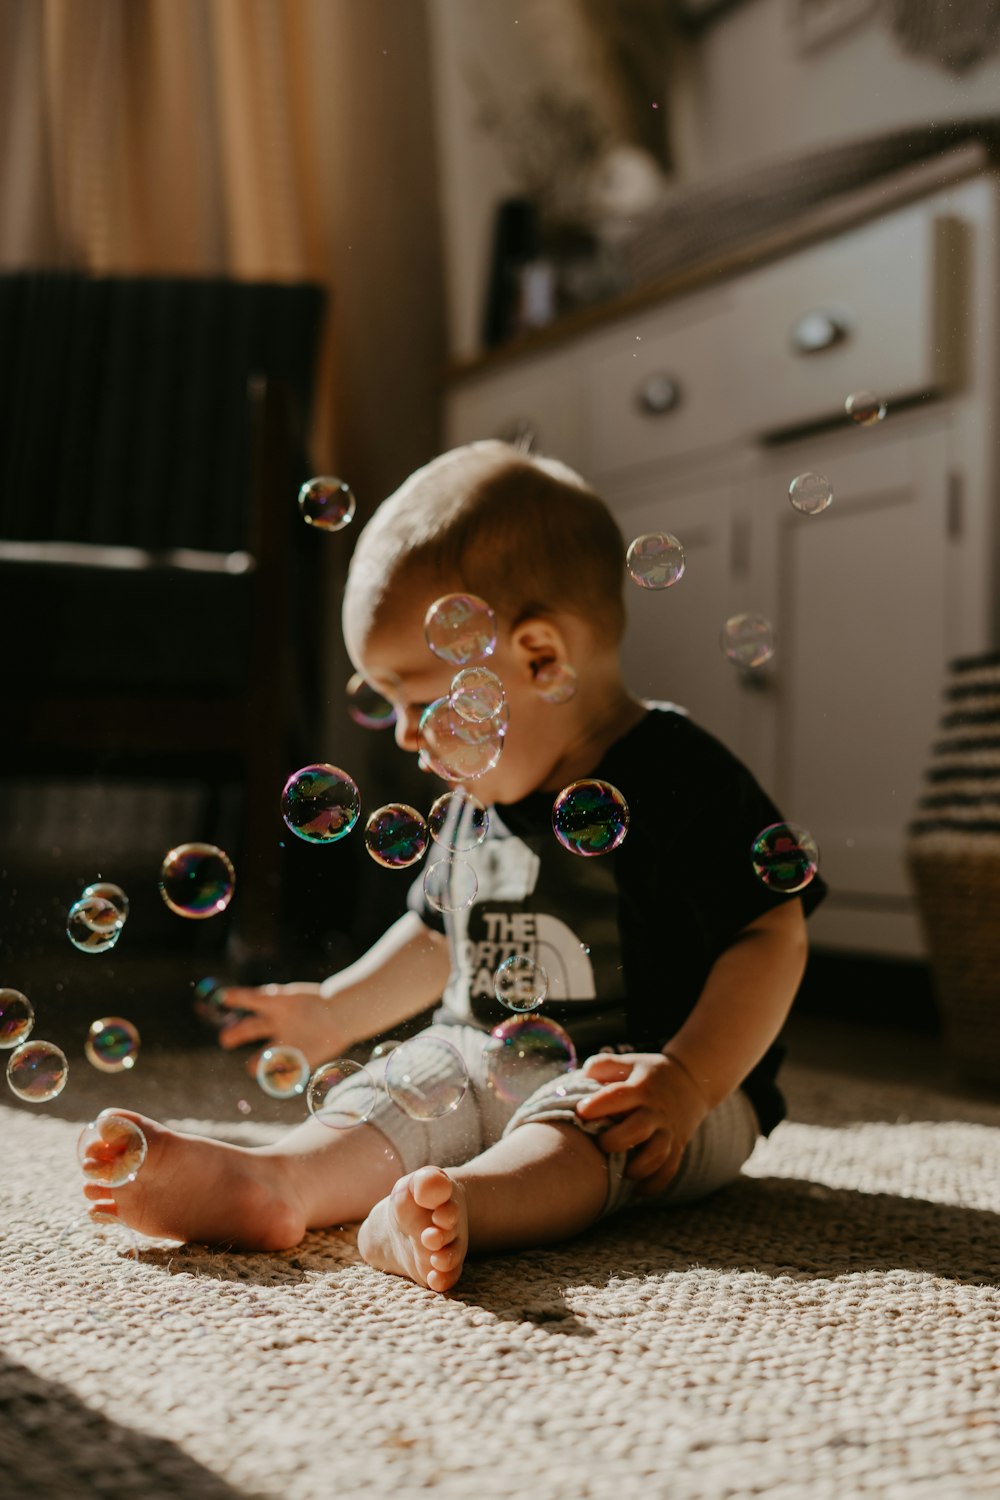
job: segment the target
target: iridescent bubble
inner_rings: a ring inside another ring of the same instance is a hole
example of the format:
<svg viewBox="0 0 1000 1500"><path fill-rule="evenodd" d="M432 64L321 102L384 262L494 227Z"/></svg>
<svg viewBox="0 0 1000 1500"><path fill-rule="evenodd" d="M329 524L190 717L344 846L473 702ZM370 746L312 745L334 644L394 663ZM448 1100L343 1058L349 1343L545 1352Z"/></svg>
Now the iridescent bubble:
<svg viewBox="0 0 1000 1500"><path fill-rule="evenodd" d="M552 807L552 826L557 839L567 850L587 857L605 854L619 847L628 832L629 810L622 793L610 783L596 778L585 778L570 784L557 795Z"/></svg>
<svg viewBox="0 0 1000 1500"><path fill-rule="evenodd" d="M443 793L432 805L428 818L428 825L432 838L442 847L452 852L468 852L484 842L489 828L489 816L486 807L473 795L463 790Z"/></svg>
<svg viewBox="0 0 1000 1500"><path fill-rule="evenodd" d="M633 582L645 589L658 590L670 587L682 578L685 570L685 554L678 539L669 533L648 533L636 537L629 545L626 556L626 569Z"/></svg>
<svg viewBox="0 0 1000 1500"><path fill-rule="evenodd" d="M282 792L281 803L282 816L289 829L304 841L316 844L328 844L345 837L353 828L360 814L361 800L357 785L347 773L328 763L307 765L289 777Z"/></svg>
<svg viewBox="0 0 1000 1500"><path fill-rule="evenodd" d="M849 394L845 401L845 413L858 426L867 427L875 425L885 418L887 411L887 405L884 400L874 393L866 389Z"/></svg>
<svg viewBox="0 0 1000 1500"><path fill-rule="evenodd" d="M396 803L379 808L368 817L365 830L365 844L369 854L379 864L388 869L404 869L416 863L424 854L428 841L427 825L419 812L408 804Z"/></svg>
<svg viewBox="0 0 1000 1500"><path fill-rule="evenodd" d="M105 901L110 901L119 914L121 924L125 922L129 914L130 904L128 897L121 887L111 882L103 881L98 881L87 886L81 894L81 900L95 897Z"/></svg>
<svg viewBox="0 0 1000 1500"><path fill-rule="evenodd" d="M106 1017L93 1022L89 1029L84 1048L87 1059L99 1071L114 1073L131 1070L137 1060L140 1044L138 1029L129 1021L120 1017Z"/></svg>
<svg viewBox="0 0 1000 1500"><path fill-rule="evenodd" d="M104 1112L82 1130L77 1142L78 1161L88 1181L111 1188L117 1188L134 1181L146 1158L147 1142L144 1133L136 1123L122 1115Z"/></svg>
<svg viewBox="0 0 1000 1500"><path fill-rule="evenodd" d="M411 1118L421 1120L439 1118L456 1109L467 1091L469 1083L467 1068L459 1051L449 1042L439 1036L419 1035L404 1042L392 1052L387 1062L383 1080L386 1091L391 1100Z"/></svg>
<svg viewBox="0 0 1000 1500"><path fill-rule="evenodd" d="M506 1007L512 1011L521 1013L533 1011L542 1005L548 990L548 975L543 966L528 954L517 954L506 959L499 966L494 977L494 988L497 999Z"/></svg>
<svg viewBox="0 0 1000 1500"><path fill-rule="evenodd" d="M767 617L752 613L743 613L732 617L726 621L721 634L720 643L725 655L739 667L756 668L770 660L774 653L773 627Z"/></svg>
<svg viewBox="0 0 1000 1500"><path fill-rule="evenodd" d="M132 1270L139 1257L139 1244L136 1234L117 1215L95 1209L80 1215L69 1223L59 1236L55 1249L57 1255L70 1257L76 1264L85 1260L92 1269L90 1274L104 1274L125 1269Z"/></svg>
<svg viewBox="0 0 1000 1500"><path fill-rule="evenodd" d="M7 1081L15 1095L26 1102L39 1103L51 1101L63 1091L68 1077L68 1061L61 1049L48 1041L30 1040L23 1043L10 1053L7 1064Z"/></svg>
<svg viewBox="0 0 1000 1500"><path fill-rule="evenodd" d="M782 822L768 826L754 840L751 853L753 868L758 877L768 888L785 893L794 893L806 887L817 874L819 861L818 847L810 832L794 824Z"/></svg>
<svg viewBox="0 0 1000 1500"><path fill-rule="evenodd" d="M365 728L380 729L391 727L396 722L396 711L392 703L376 689L368 683L360 673L356 673L348 681L346 691L349 714L356 723Z"/></svg>
<svg viewBox="0 0 1000 1500"><path fill-rule="evenodd" d="M298 506L303 520L309 525L325 531L338 531L350 523L356 511L356 500L349 486L341 479L331 476L317 476L306 481L301 487L298 494Z"/></svg>
<svg viewBox="0 0 1000 1500"><path fill-rule="evenodd" d="M107 951L114 947L118 940L123 926L121 918L114 904L99 897L83 897L71 906L67 918L67 935L72 943L79 951L93 954Z"/></svg>
<svg viewBox="0 0 1000 1500"><path fill-rule="evenodd" d="M240 1019L247 1017L253 1013L241 1008L229 1007L224 1004L224 999L228 986L213 976L205 976L193 986L193 1007L197 1016L203 1021L217 1031L222 1031Z"/></svg>
<svg viewBox="0 0 1000 1500"><path fill-rule="evenodd" d="M237 1102L236 1106L239 1112L244 1115L249 1115L252 1111L252 1107L247 1100L240 1098Z"/></svg>
<svg viewBox="0 0 1000 1500"><path fill-rule="evenodd" d="M264 1092L276 1099L287 1099L304 1093L310 1077L310 1066L304 1054L297 1048L290 1046L274 1046L266 1048L261 1054L256 1065L256 1081Z"/></svg>
<svg viewBox="0 0 1000 1500"><path fill-rule="evenodd" d="M0 988L0 1050L7 1050L17 1047L27 1040L33 1027L35 1018L33 1008L28 998L22 993L12 988Z"/></svg>
<svg viewBox="0 0 1000 1500"><path fill-rule="evenodd" d="M549 704L560 705L569 701L576 695L578 679L575 669L567 662L552 661L541 666L535 674L532 686L536 695Z"/></svg>
<svg viewBox="0 0 1000 1500"><path fill-rule="evenodd" d="M449 701L461 718L475 724L482 723L493 718L504 704L505 696L503 685L498 676L485 666L471 666L460 670L452 680Z"/></svg>
<svg viewBox="0 0 1000 1500"><path fill-rule="evenodd" d="M828 479L823 475L812 472L805 472L795 477L790 483L788 492L791 505L804 514L817 515L828 508L833 498L833 490Z"/></svg>
<svg viewBox="0 0 1000 1500"><path fill-rule="evenodd" d="M344 1057L319 1067L311 1076L306 1092L307 1105L310 1113L325 1126L332 1129L345 1129L369 1120L376 1101L376 1089L372 1077L362 1065Z"/></svg>
<svg viewBox="0 0 1000 1500"><path fill-rule="evenodd" d="M454 666L462 666L492 654L496 645L496 615L484 599L472 594L454 593L439 598L429 608L425 616L424 631L428 647L436 656Z"/></svg>
<svg viewBox="0 0 1000 1500"><path fill-rule="evenodd" d="M501 1098L518 1105L528 1098L543 1084L576 1067L576 1052L572 1040L563 1028L553 1021L536 1015L511 1017L493 1029L484 1051L485 1074L488 1087Z"/></svg>
<svg viewBox="0 0 1000 1500"><path fill-rule="evenodd" d="M506 726L501 713L482 723L471 723L458 714L447 697L442 697L429 704L421 716L418 727L418 744L426 766L444 780L462 782L478 779L495 767L501 755Z"/></svg>
<svg viewBox="0 0 1000 1500"><path fill-rule="evenodd" d="M193 842L174 847L165 856L160 869L159 889L166 906L177 915L194 920L208 919L221 913L227 908L232 898L235 884L235 871L229 856L221 849L209 843Z"/></svg>
<svg viewBox="0 0 1000 1500"><path fill-rule="evenodd" d="M454 913L470 906L478 893L478 878L474 869L468 862L459 858L443 858L428 865L423 878L423 889L428 905L440 913Z"/></svg>

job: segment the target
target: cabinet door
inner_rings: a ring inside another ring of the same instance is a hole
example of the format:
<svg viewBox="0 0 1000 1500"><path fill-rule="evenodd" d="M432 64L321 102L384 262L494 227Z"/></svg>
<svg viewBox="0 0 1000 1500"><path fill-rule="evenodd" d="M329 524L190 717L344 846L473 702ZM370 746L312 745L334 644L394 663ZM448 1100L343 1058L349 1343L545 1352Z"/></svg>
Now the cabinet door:
<svg viewBox="0 0 1000 1500"><path fill-rule="evenodd" d="M884 911L886 941L863 942L864 919L855 924L860 945L912 951L912 940L893 940L891 915L909 908L909 888L904 861L905 833L934 736L949 645L947 588L955 542L947 535L947 432L902 418L896 433L851 432L786 449L751 497L765 592L773 597L777 647L771 691L751 704L775 768L774 787L785 816L808 827L819 841L824 871L838 901L870 914ZM810 517L794 510L787 499L789 479L808 469L821 469L833 485L834 499L828 510Z"/></svg>
<svg viewBox="0 0 1000 1500"><path fill-rule="evenodd" d="M626 576L627 629L623 647L623 666L626 684L639 698L677 702L698 722L737 751L739 700L735 669L720 650L721 627L734 608L734 545L732 496L728 487L698 489L677 495L675 481L663 481L607 496L628 542L646 532L670 532L681 542L685 553L685 573L678 582L663 590L641 589Z"/></svg>

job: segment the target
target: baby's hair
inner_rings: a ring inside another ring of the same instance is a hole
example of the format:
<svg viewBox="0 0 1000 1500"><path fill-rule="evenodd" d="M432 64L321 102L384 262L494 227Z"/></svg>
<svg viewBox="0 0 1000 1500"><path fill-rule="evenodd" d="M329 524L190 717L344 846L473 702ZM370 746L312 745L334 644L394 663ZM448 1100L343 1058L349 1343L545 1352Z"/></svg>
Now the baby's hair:
<svg viewBox="0 0 1000 1500"><path fill-rule="evenodd" d="M624 539L606 504L573 469L555 459L521 453L500 440L483 440L445 453L411 475L377 510L360 535L351 562L345 595L345 620L349 613L355 638L365 635L401 588L426 583L431 601L434 590L464 590L482 596L510 627L529 617L566 611L585 619L603 642L618 643L624 628L623 580Z"/></svg>

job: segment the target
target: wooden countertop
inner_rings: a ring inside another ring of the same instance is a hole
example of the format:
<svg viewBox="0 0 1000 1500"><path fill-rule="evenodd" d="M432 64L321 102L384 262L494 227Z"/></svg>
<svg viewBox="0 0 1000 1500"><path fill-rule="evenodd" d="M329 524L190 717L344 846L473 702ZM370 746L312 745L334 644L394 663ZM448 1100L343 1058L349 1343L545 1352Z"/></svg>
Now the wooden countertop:
<svg viewBox="0 0 1000 1500"><path fill-rule="evenodd" d="M689 266L603 302L574 311L546 327L525 333L497 348L449 366L444 377L448 386L502 369L524 358L553 350L579 336L628 315L732 277L881 216L987 170L994 162L986 143L973 140L908 168L871 181L858 190L841 194L721 256Z"/></svg>

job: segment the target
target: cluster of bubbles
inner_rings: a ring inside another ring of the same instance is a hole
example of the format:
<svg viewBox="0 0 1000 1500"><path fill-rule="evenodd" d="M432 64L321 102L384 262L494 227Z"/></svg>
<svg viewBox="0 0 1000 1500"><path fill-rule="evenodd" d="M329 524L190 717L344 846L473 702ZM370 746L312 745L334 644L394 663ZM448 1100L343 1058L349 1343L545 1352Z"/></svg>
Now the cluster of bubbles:
<svg viewBox="0 0 1000 1500"><path fill-rule="evenodd" d="M663 590L678 582L685 573L685 557L682 545L675 536L665 532L649 532L633 538L626 551L626 572L635 584L646 590ZM720 645L724 654L738 667L752 670L763 666L774 655L774 634L772 625L763 615L750 613L735 615L726 621L720 633ZM827 510L834 499L833 486L825 475L810 470L794 476L787 487L791 506L803 515L816 516ZM888 407L886 401L869 389L849 393L844 402L845 415L857 426L867 428L878 425L886 417Z"/></svg>
<svg viewBox="0 0 1000 1500"><path fill-rule="evenodd" d="M67 917L67 936L76 949L89 954L107 952L116 945L129 914L129 900L122 888L112 882L98 881L88 885L70 908Z"/></svg>

